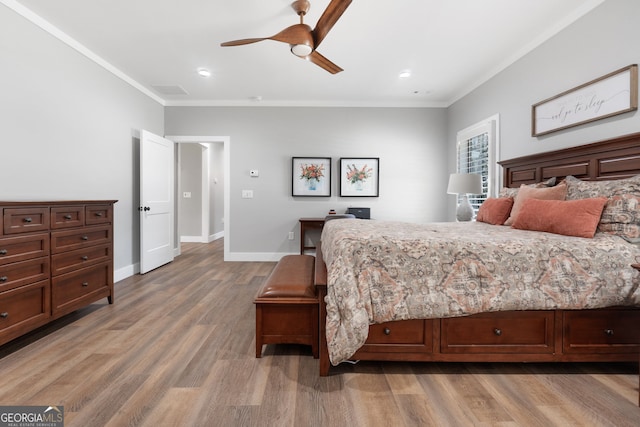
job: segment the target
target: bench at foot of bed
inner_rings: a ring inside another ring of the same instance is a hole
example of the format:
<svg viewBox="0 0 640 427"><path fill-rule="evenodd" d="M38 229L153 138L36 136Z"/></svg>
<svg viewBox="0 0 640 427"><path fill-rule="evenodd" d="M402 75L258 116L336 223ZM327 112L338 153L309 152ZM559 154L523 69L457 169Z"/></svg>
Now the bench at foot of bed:
<svg viewBox="0 0 640 427"><path fill-rule="evenodd" d="M299 344L311 346L313 357L319 359L319 302L314 283L315 258L310 255L287 255L280 260L259 291L254 301L256 308L256 357L261 358L263 345L270 344Z"/></svg>

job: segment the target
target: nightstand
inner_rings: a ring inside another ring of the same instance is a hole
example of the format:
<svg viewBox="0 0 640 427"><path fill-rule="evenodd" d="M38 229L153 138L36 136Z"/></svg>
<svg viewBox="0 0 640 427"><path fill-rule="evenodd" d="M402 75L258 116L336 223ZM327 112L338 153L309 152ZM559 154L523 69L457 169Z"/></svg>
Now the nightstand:
<svg viewBox="0 0 640 427"><path fill-rule="evenodd" d="M309 230L322 230L323 226L324 226L325 218L299 218L300 226L300 254L304 254L306 250L315 250L317 246L305 246L306 237L306 232Z"/></svg>

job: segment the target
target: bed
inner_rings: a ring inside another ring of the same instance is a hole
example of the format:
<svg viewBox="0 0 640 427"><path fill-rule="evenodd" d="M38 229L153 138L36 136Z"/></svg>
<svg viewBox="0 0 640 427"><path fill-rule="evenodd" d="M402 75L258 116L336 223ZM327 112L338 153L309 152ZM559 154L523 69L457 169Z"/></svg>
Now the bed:
<svg viewBox="0 0 640 427"><path fill-rule="evenodd" d="M571 199L589 199L589 208L600 198L596 219L597 231L592 237L578 237L540 231L522 225L523 214L517 216L513 227L483 223L404 224L382 221L350 220L332 221L326 224L317 254L316 283L321 298L320 375L329 375L330 366L347 360L497 362L637 362L640 350L640 274L630 265L640 263L640 246L634 239L638 233L638 218L610 209L618 205L634 208L638 199L634 189L631 197L618 191L610 197L590 193L592 187L602 185L609 191L610 184L630 181L640 187L640 133L586 145L501 162L505 187L518 189L543 188L553 179L570 181ZM543 202L527 202L523 212L544 208L555 215ZM580 212L586 200L579 200L574 212Z"/></svg>

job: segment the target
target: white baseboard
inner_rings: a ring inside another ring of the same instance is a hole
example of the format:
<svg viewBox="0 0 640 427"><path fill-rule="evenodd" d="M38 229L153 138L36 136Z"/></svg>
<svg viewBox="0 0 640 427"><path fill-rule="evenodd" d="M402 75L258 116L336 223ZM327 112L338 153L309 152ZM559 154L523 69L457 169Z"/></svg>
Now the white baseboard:
<svg viewBox="0 0 640 427"><path fill-rule="evenodd" d="M114 271L114 283L123 280L136 274L140 272L139 263L131 265L118 269Z"/></svg>
<svg viewBox="0 0 640 427"><path fill-rule="evenodd" d="M243 262L277 262L283 257L287 255L294 255L298 253L249 253L235 252L231 252L227 254L226 253L224 261Z"/></svg>

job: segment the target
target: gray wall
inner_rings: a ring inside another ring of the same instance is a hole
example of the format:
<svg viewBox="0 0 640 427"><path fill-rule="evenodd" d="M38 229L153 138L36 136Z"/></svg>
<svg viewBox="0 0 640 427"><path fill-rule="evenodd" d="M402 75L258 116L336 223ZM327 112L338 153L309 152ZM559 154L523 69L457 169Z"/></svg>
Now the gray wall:
<svg viewBox="0 0 640 427"><path fill-rule="evenodd" d="M164 115L162 106L76 51L0 4L0 119L2 135L0 142L0 200L117 199L115 207L114 256L116 279L133 274L134 265L139 261L138 192L137 142L140 128L162 135L164 130Z"/></svg>
<svg viewBox="0 0 640 427"><path fill-rule="evenodd" d="M556 132L540 137L531 137L531 105L626 66L640 62L637 23L640 13L640 0L608 0L573 24L471 93L448 108L449 165L452 171L455 167L455 138L458 131L496 113L500 114L501 151L497 157L502 160L584 144L639 131L640 127L640 114L636 111Z"/></svg>
<svg viewBox="0 0 640 427"><path fill-rule="evenodd" d="M245 259L265 259L271 254L292 253L298 251L299 239L298 217L323 217L331 208L343 213L349 206L370 206L374 218L422 222L446 220L446 193L447 165L441 161L447 154L445 109L368 108L202 107L166 107L165 133L172 135L222 135L230 137L230 212L229 225L231 253L246 254ZM380 157L380 198L338 197L338 161L339 157ZM332 157L332 196L328 198L291 197L291 156ZM241 199L242 189L254 190L254 199ZM250 169L259 169L260 178L250 178ZM297 239L288 241L287 233L294 230Z"/></svg>

